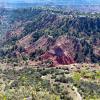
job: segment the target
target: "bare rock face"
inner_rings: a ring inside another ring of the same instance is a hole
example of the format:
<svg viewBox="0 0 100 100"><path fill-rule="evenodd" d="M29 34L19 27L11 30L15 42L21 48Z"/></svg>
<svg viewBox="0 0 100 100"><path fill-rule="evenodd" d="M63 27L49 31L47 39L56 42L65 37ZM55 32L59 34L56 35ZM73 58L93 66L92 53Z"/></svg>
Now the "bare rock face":
<svg viewBox="0 0 100 100"><path fill-rule="evenodd" d="M73 50L71 46L74 46L70 43L72 43L66 36L62 36L60 37L56 40L54 44L50 49L50 50L45 53L42 55L42 58L45 62L47 60L51 60L52 61L54 65L64 65L71 64L75 62L74 59L74 53L72 54L73 51L71 50Z"/></svg>

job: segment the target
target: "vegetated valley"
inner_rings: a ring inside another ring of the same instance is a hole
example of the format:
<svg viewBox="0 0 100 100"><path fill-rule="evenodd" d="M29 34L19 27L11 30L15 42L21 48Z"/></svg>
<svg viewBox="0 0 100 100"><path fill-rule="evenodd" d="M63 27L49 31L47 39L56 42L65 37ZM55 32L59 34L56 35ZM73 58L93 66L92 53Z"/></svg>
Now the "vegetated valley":
<svg viewBox="0 0 100 100"><path fill-rule="evenodd" d="M100 98L100 13L85 12L77 11L73 11L61 8L55 7L32 7L34 8L12 9L0 9L0 100L99 100Z"/></svg>

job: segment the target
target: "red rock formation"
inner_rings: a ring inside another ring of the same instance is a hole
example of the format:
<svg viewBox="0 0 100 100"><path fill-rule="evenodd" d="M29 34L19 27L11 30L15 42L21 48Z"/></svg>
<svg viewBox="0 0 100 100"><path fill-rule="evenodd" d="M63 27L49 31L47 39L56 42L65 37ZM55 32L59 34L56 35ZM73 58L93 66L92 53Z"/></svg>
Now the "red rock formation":
<svg viewBox="0 0 100 100"><path fill-rule="evenodd" d="M53 49L52 51L54 52L46 52L46 53L42 55L42 58L44 61L49 59L50 60L53 62L53 65L56 65L54 66L59 65L65 65L74 63L74 59L70 56L65 54L64 53L63 49L60 47L58 46L54 48Z"/></svg>
<svg viewBox="0 0 100 100"><path fill-rule="evenodd" d="M49 36L42 36L41 38L34 43L33 44L29 44L29 40L32 40L29 38L25 38L19 41L20 44L24 45L27 54L32 54L30 53L37 51L35 50L41 49L45 51L41 57L44 62L49 60L53 62L53 65L63 65L70 64L74 63L74 45L72 41L72 40L65 36L61 36L55 40L51 39L53 38Z"/></svg>

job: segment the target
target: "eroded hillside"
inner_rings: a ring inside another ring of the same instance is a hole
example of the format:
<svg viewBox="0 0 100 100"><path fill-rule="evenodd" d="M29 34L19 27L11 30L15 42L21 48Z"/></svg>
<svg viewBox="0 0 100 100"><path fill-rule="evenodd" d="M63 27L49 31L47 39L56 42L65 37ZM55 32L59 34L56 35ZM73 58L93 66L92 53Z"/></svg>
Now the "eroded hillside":
<svg viewBox="0 0 100 100"><path fill-rule="evenodd" d="M56 10L40 8L32 8L28 9L19 9L15 10L5 11L7 13L6 16L7 18L9 15L9 23L10 30L9 30L5 33L4 37L0 54L0 56L9 57L12 59L13 57L17 58L15 57L27 58L27 55L30 60L34 61L34 60L44 63L48 62L54 65L63 64L81 63L83 62L98 63L100 60L100 46L99 48L100 42L100 17L95 15L96 14L88 14L88 13L83 16L81 13L77 12L68 12L60 10ZM5 12L1 17L4 16Z"/></svg>

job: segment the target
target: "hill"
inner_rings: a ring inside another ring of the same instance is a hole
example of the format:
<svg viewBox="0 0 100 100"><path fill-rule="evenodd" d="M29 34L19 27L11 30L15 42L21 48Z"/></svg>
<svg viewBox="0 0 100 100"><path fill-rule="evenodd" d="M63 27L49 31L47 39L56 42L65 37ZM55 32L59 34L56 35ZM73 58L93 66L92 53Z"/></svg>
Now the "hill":
<svg viewBox="0 0 100 100"><path fill-rule="evenodd" d="M74 12L68 11L67 12L62 10L63 9L56 10L58 9L53 10L52 7L48 9L48 8L43 7L43 8L36 7L36 8L23 9L9 10L5 11L5 12L2 16L3 20L5 18L5 22L4 27L6 23L9 27L10 27L8 31L6 27L7 32L5 32L5 36L3 33L3 38L2 42L3 46L1 50L0 55L5 57L6 54L6 56L11 58L20 56L26 58L27 54L30 60L34 60L39 61L42 63L51 63L55 65L64 64L81 63L86 62L95 63L99 63L100 59L100 50L99 46L100 42L100 37L99 35L100 31L100 27L99 22L100 24L100 18L99 13L95 14L84 13L75 11ZM6 13L6 17L5 17L5 13ZM3 26L2 23L1 26ZM7 49L2 49L5 48Z"/></svg>

